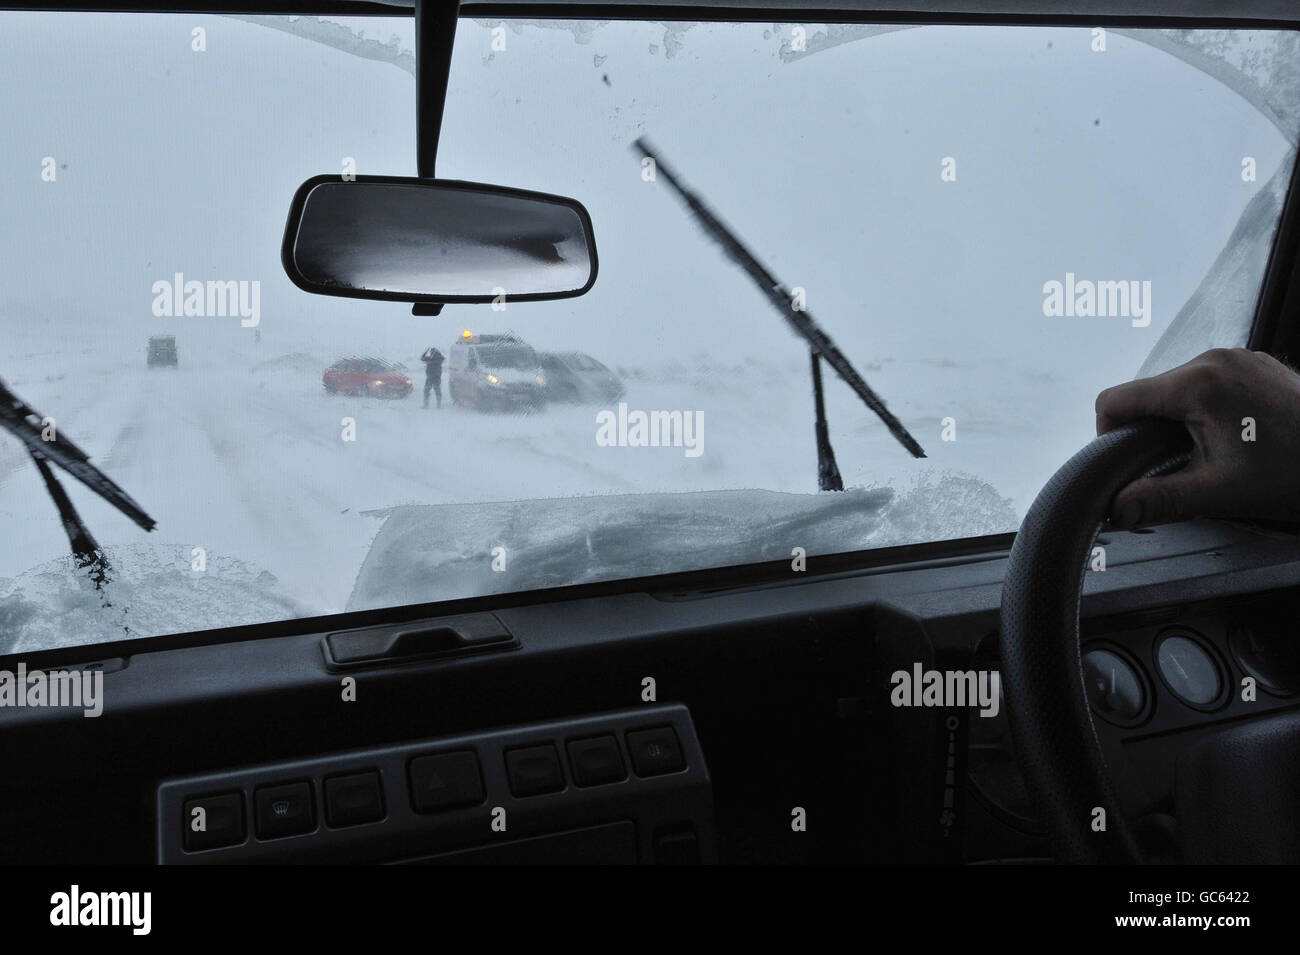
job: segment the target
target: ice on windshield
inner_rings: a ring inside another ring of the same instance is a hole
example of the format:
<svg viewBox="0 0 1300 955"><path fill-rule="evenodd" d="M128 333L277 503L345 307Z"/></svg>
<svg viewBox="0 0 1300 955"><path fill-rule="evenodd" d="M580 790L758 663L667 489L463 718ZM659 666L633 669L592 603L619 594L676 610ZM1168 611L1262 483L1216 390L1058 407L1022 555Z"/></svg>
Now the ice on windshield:
<svg viewBox="0 0 1300 955"><path fill-rule="evenodd" d="M407 305L306 295L279 266L283 225L293 191L312 175L414 174L412 25L409 18L334 19L0 12L0 53L13 77L57 77L0 93L6 226L0 241L0 379L158 521L150 533L75 480L65 490L113 569L102 591L76 567L62 521L28 449L0 430L0 652L205 629L732 564L838 552L1012 531L1045 478L1092 435L1095 392L1146 368L1245 339L1294 157L1296 51L1290 34L1113 31L1099 40L1090 28L886 27L724 23L462 21L437 162L442 176L575 196L590 210L601 272L587 296L557 302L448 306L439 317L412 316ZM827 432L846 491L820 491L808 348L628 146L647 135L805 306L928 453L914 460L840 379L826 371ZM489 375L456 359L465 342L509 335L520 343L474 346ZM539 374L539 353L582 357ZM1071 313L1050 314L1053 283Z"/></svg>

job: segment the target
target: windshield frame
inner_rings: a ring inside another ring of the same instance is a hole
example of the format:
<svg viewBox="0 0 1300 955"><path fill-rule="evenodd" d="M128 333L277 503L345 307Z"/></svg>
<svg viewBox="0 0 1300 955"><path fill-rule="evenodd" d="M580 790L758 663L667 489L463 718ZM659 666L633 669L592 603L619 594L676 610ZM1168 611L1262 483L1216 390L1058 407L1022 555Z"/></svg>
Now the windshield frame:
<svg viewBox="0 0 1300 955"><path fill-rule="evenodd" d="M736 564L672 573L306 617L299 617L240 626L50 648L0 655L0 667L20 659L32 666L64 666L165 650L319 633L463 613L486 611L626 593L649 593L679 598L738 587L800 583L832 576L883 573L926 565L938 568L1005 557L1016 535L1009 533L923 542L808 557L808 568L792 582L788 560ZM950 4L960 9L922 13L872 10L869 2L856 9L792 9L751 4L724 7L593 3L465 3L458 12L461 19L499 18L847 24L1088 26L1174 29L1239 29L1300 31L1300 8L1295 17L1281 19L1268 15L1263 2L1257 15L1173 14L1154 12L1125 15L1062 13L1042 2L1039 12L984 12L971 8L987 5L974 0ZM1295 162L1250 326L1248 347L1278 356L1300 353L1300 200L1300 163ZM198 6L135 2L128 7L107 3L49 4L0 1L0 8L59 12L288 14L330 16L414 17L414 9L369 2L316 2L208 3ZM1135 0L1134 7L1174 7L1174 3Z"/></svg>

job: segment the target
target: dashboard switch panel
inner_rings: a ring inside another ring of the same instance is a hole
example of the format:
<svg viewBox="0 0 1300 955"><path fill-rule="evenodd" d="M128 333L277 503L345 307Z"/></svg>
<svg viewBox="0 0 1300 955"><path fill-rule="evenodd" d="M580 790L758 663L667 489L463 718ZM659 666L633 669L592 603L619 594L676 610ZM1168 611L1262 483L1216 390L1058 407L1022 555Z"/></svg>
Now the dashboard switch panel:
<svg viewBox="0 0 1300 955"><path fill-rule="evenodd" d="M659 704L632 709L365 748L168 780L158 785L157 859L164 864L475 862L715 862L711 780L690 714L682 704ZM189 828L196 809L206 822L201 831Z"/></svg>

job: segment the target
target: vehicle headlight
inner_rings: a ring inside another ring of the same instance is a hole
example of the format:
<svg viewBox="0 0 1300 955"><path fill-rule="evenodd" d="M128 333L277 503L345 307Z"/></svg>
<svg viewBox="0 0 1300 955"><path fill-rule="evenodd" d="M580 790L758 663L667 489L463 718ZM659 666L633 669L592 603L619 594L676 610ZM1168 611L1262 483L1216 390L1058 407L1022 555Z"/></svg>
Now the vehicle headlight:
<svg viewBox="0 0 1300 955"><path fill-rule="evenodd" d="M500 379L495 375L489 374L487 377L488 382L493 385L496 385L500 383Z"/></svg>
<svg viewBox="0 0 1300 955"><path fill-rule="evenodd" d="M537 375L535 380L537 384L541 386L545 386L547 382L545 376L541 375Z"/></svg>

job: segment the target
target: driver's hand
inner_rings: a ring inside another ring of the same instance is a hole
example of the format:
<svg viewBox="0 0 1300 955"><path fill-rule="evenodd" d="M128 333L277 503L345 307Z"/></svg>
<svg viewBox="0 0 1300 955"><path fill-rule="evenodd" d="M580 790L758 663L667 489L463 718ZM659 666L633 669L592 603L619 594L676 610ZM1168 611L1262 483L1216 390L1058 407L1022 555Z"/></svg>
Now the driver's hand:
<svg viewBox="0 0 1300 955"><path fill-rule="evenodd" d="M1113 523L1124 528L1197 516L1300 520L1300 375L1269 355L1244 349L1215 349L1163 374L1122 384L1102 391L1096 399L1096 427L1099 435L1133 419L1151 416L1174 419L1184 424L1196 444L1188 466L1170 475L1137 480L1120 491L1113 507Z"/></svg>

